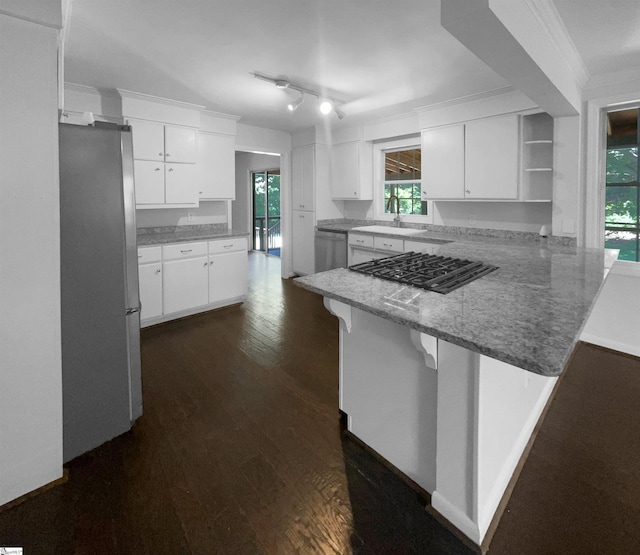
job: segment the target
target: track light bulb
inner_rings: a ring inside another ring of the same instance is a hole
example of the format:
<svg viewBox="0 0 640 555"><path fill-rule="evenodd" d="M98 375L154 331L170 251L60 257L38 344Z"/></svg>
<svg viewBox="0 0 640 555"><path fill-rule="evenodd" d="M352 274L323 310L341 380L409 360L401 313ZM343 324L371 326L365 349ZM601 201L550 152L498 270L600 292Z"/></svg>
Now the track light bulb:
<svg viewBox="0 0 640 555"><path fill-rule="evenodd" d="M295 101L290 101L292 102L288 103L287 107L289 111L293 112L303 103L304 99L304 95L302 93L300 97L300 98Z"/></svg>
<svg viewBox="0 0 640 555"><path fill-rule="evenodd" d="M319 107L320 112L325 115L329 114L332 110L333 108L333 104L331 101L327 100L322 100Z"/></svg>

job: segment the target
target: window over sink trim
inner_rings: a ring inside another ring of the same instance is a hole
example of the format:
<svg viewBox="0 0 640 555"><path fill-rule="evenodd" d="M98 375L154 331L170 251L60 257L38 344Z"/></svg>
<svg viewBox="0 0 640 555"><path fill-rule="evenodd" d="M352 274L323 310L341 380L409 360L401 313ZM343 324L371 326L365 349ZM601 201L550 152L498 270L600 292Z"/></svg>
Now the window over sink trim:
<svg viewBox="0 0 640 555"><path fill-rule="evenodd" d="M393 205L391 212L386 212L387 200L390 194L401 194L401 204L406 210L410 205L415 209L419 208L426 213L415 214L401 213L401 221L409 223L433 223L433 201L420 201L420 190L415 187L421 185L421 172L411 168L406 171L408 179L402 179L401 174L397 174L390 178L386 171L388 153L411 151L421 151L421 139L418 135L401 139L378 142L374 144L374 200L372 208L374 219L393 221L395 217L395 209Z"/></svg>

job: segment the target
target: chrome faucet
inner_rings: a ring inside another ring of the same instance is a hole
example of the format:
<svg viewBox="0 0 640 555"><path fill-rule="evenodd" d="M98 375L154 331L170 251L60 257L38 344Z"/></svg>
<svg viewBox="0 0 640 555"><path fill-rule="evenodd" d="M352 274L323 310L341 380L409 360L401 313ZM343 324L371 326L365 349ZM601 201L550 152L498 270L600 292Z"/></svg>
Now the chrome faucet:
<svg viewBox="0 0 640 555"><path fill-rule="evenodd" d="M392 200L395 200L396 206L396 216L394 219L395 223L397 227L400 227L401 223L400 214L400 208L399 199L397 195L395 194L391 194L389 198L386 206L387 210L390 210L390 208Z"/></svg>

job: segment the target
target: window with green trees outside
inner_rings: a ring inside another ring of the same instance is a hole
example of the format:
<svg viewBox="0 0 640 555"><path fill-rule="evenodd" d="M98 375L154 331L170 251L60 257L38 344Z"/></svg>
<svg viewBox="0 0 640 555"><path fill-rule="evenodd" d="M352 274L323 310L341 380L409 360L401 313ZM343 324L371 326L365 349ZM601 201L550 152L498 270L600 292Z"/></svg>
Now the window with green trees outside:
<svg viewBox="0 0 640 555"><path fill-rule="evenodd" d="M638 208L640 197L640 169L638 156L640 143L638 132L638 121L640 110L636 108L609 112L608 115L606 163L605 226L605 247L620 249L619 260L640 261L640 224Z"/></svg>
<svg viewBox="0 0 640 555"><path fill-rule="evenodd" d="M396 213L395 199L389 204L390 195L395 195L399 200L399 214L427 214L427 203L421 200L421 148L412 148L403 150L385 151L384 156L384 213Z"/></svg>

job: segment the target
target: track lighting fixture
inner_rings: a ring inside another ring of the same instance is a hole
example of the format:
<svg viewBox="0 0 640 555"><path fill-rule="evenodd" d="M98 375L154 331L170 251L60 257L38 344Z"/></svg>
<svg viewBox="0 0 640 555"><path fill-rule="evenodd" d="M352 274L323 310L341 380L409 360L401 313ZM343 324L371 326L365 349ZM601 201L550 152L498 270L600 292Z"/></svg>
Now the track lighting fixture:
<svg viewBox="0 0 640 555"><path fill-rule="evenodd" d="M282 78L273 78L257 73L252 73L254 78L271 83L280 89L288 89L300 92L301 96L298 100L289 102L287 105L289 111L294 112L304 101L304 94L315 96L319 102L319 111L323 114L328 116L332 111L336 113L337 117L341 120L345 117L345 113L336 105L344 103L340 100L322 95L316 91L302 87Z"/></svg>
<svg viewBox="0 0 640 555"><path fill-rule="evenodd" d="M300 98L294 101L289 102L288 106L287 107L289 111L294 112L304 101L304 93L301 93L301 94Z"/></svg>

